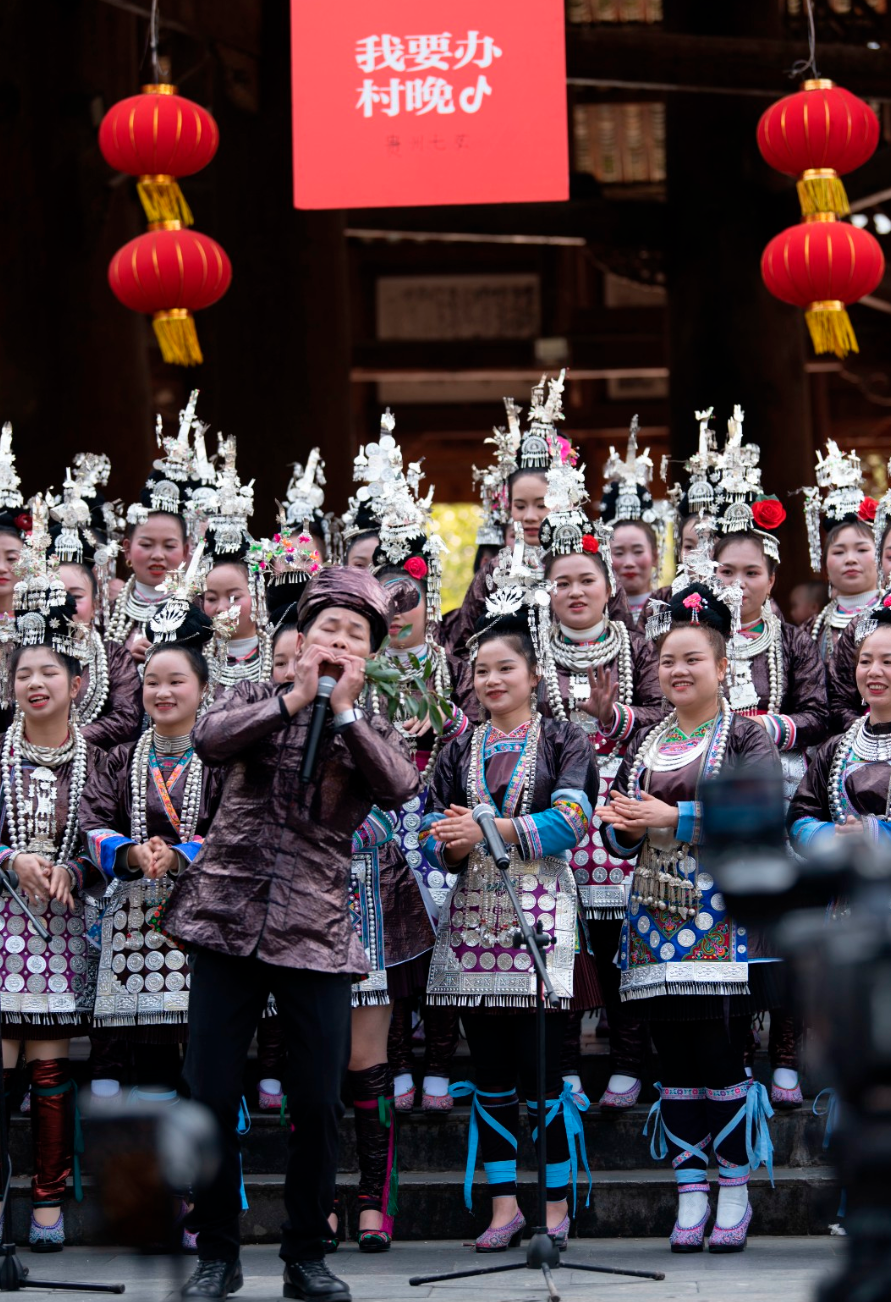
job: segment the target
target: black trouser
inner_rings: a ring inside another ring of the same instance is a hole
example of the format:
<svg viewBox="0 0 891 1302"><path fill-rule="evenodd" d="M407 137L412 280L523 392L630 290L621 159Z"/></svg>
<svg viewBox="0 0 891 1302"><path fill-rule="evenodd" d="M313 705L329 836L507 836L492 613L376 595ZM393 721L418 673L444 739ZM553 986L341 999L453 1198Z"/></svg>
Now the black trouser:
<svg viewBox="0 0 891 1302"><path fill-rule="evenodd" d="M342 1117L341 1086L350 1056L351 982L349 975L312 972L267 964L254 957L240 958L202 949L191 955L190 1032L184 1076L193 1099L209 1108L219 1124L223 1163L211 1187L199 1194L187 1225L198 1234L199 1259L236 1261L239 1253L240 1185L239 1142L236 1130L245 1066L252 1039L269 994L275 995L287 1054L286 1087L292 1121L284 1198L288 1220L283 1226L281 1257L286 1260L323 1257L323 1240L331 1235L327 1219L334 1203L340 1122Z"/></svg>
<svg viewBox="0 0 891 1302"><path fill-rule="evenodd" d="M725 1127L736 1118L746 1098L739 1090L746 1084L745 1055L751 1024L750 1016L685 1021L652 1021L650 1031L659 1056L662 1091L662 1117L666 1127L682 1144L669 1143L669 1150L677 1178L682 1169L694 1167L705 1181L707 1171L700 1159L688 1156L690 1147L716 1140ZM747 1161L745 1124L738 1123L715 1151L719 1167L742 1167Z"/></svg>
<svg viewBox="0 0 891 1302"><path fill-rule="evenodd" d="M516 1092L518 1080L526 1098L531 1130L537 1127L537 1025L535 1013L490 1011L463 1012L461 1018L474 1067L477 1087L484 1093L481 1102L485 1110L517 1140L519 1131L519 1098ZM494 1176L492 1164L515 1163L517 1147L486 1123L480 1125L480 1145L491 1196L516 1195L515 1175L508 1177L506 1171ZM561 1201L567 1194L569 1159L569 1138L562 1118L557 1125L547 1126L547 1180L549 1201ZM545 1015L545 1092L548 1099L558 1098L562 1088L560 1061L569 1012L555 1011Z"/></svg>
<svg viewBox="0 0 891 1302"><path fill-rule="evenodd" d="M605 1004L609 1027L612 1073L641 1078L646 1049L646 1025L642 1017L635 1011L635 1001L622 1002L620 998L620 970L613 961L619 945L623 923L619 920L589 920L588 926L591 943L597 963L598 975Z"/></svg>

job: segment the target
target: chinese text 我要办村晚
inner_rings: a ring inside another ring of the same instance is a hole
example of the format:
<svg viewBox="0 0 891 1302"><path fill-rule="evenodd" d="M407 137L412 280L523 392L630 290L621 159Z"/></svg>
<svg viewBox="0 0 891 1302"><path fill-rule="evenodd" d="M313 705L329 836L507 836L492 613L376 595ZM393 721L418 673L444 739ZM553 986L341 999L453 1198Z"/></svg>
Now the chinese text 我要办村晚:
<svg viewBox="0 0 891 1302"><path fill-rule="evenodd" d="M428 70L457 71L472 64L486 70L503 53L491 36L483 36L478 30L470 30L464 38L454 38L450 32L428 35L411 35L400 37L389 34L373 35L360 39L356 45L356 61L360 69L368 74L387 69L397 72L416 72Z"/></svg>

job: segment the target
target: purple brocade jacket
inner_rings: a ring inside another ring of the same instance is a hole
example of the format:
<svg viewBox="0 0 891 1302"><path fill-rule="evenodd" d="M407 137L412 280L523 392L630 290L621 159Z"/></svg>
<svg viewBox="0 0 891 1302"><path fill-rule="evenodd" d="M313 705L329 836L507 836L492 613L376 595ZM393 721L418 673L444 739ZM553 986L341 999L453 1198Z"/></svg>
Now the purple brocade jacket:
<svg viewBox="0 0 891 1302"><path fill-rule="evenodd" d="M205 765L229 767L217 815L194 862L182 872L172 895L164 926L182 943L242 957L254 956L270 964L329 973L360 974L368 971L365 953L350 921L348 906L352 836L375 804L385 809L400 805L420 791L420 776L392 725L378 716L366 716L335 735L329 722L323 734L314 776L307 785L299 778L312 706L289 718L280 701L291 685L241 683L219 699L193 729L193 746Z"/></svg>

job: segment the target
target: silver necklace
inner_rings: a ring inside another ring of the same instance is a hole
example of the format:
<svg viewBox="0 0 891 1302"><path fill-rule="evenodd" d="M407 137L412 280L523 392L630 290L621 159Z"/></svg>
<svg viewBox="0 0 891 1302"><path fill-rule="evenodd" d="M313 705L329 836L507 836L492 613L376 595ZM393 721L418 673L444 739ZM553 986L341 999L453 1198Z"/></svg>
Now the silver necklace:
<svg viewBox="0 0 891 1302"><path fill-rule="evenodd" d="M136 576L131 576L127 581L116 602L106 633L107 640L124 644L135 625L144 636L146 627L164 597L160 596L158 601L146 600L136 589Z"/></svg>
<svg viewBox="0 0 891 1302"><path fill-rule="evenodd" d="M102 639L94 629L90 634L88 655L84 662L85 667L89 669L89 676L86 694L77 707L81 725L85 726L92 723L98 719L107 701L110 686L107 655Z"/></svg>
<svg viewBox="0 0 891 1302"><path fill-rule="evenodd" d="M146 731L140 739L134 752L131 770L131 839L138 844L144 844L148 839L146 804L150 775L150 765L155 739L154 729ZM199 816L202 780L202 765L200 759L193 752L188 762L189 767L184 786L178 838L182 844L194 840Z"/></svg>
<svg viewBox="0 0 891 1302"><path fill-rule="evenodd" d="M167 736L159 734L153 727L153 746L157 755L182 755L192 746L191 733L177 736Z"/></svg>
<svg viewBox="0 0 891 1302"><path fill-rule="evenodd" d="M629 633L625 624L607 620L604 639L596 643L581 645L564 642L556 630L552 630L545 667L545 680L548 700L553 716L565 721L568 707L570 720L578 724L588 733L599 731L599 721L582 709L580 704L590 698L589 670L615 663L619 689L618 701L623 705L630 706L633 698L633 663ZM562 698L557 665L570 672L569 701L565 706Z"/></svg>
<svg viewBox="0 0 891 1302"><path fill-rule="evenodd" d="M87 745L74 718L69 718L69 736L64 746L58 748L35 746L24 740L24 715L19 709L4 739L2 759L2 787L11 846L15 851L43 854L57 864L66 865L73 857L79 839L78 808L86 779L87 765ZM66 763L70 764L68 807L65 828L59 841L56 812L57 769ZM31 760L37 765L31 770L28 797L24 794L23 761L34 756L41 758Z"/></svg>
<svg viewBox="0 0 891 1302"><path fill-rule="evenodd" d="M219 671L219 683L224 687L228 688L245 681L258 683L268 681L272 674L272 638L267 631L258 631L258 641L257 654L240 661L223 663Z"/></svg>
<svg viewBox="0 0 891 1302"><path fill-rule="evenodd" d="M766 606L762 615L764 626L762 632L753 639L747 639L740 633L735 634L730 645L731 652L726 675L730 705L734 711L756 710L759 705L759 696L752 679L752 663L757 656L766 653L768 658L769 692L767 712L776 713L780 709L783 691L783 666L781 622Z"/></svg>

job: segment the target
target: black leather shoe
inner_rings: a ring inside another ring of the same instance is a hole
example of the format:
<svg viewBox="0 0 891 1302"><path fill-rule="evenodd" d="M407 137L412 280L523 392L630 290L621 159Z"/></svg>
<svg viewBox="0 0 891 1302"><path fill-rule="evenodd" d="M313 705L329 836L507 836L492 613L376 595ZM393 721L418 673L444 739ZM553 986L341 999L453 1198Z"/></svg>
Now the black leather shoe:
<svg viewBox="0 0 891 1302"><path fill-rule="evenodd" d="M304 1302L351 1302L351 1291L345 1282L334 1276L323 1259L313 1260L292 1260L286 1264L284 1272L283 1297L289 1299L300 1299Z"/></svg>
<svg viewBox="0 0 891 1302"><path fill-rule="evenodd" d="M181 1291L181 1298L196 1298L225 1299L228 1295L242 1289L244 1281L240 1260L236 1262L207 1260L198 1262L197 1267Z"/></svg>

